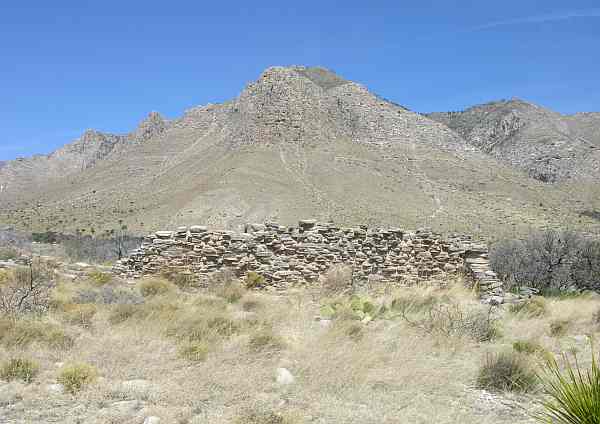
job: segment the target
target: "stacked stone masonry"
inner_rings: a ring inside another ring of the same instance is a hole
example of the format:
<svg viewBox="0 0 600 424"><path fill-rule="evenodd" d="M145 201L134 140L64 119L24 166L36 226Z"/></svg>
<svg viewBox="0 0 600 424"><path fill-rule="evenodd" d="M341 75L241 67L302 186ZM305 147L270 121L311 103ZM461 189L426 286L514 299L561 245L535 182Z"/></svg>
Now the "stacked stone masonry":
<svg viewBox="0 0 600 424"><path fill-rule="evenodd" d="M247 224L244 233L228 231L211 231L203 226L182 227L175 231L159 231L145 238L140 248L132 252L129 257L118 262L114 271L124 277L133 278L159 273L166 269L192 274L202 281L207 281L211 274L227 267L241 277L251 270L263 276L268 284L277 288L284 288L293 284L314 282L333 265L344 264L352 267L354 279L364 281L374 277L381 280L408 284L456 273L471 275L481 288L485 296L502 295L502 287L495 274L489 269L487 257L487 246L473 241L470 236L456 235L444 237L425 228L412 232L396 228L385 229L361 227L343 228L330 223L319 223L314 220L301 220L298 227L281 226L275 223L257 224Z"/></svg>

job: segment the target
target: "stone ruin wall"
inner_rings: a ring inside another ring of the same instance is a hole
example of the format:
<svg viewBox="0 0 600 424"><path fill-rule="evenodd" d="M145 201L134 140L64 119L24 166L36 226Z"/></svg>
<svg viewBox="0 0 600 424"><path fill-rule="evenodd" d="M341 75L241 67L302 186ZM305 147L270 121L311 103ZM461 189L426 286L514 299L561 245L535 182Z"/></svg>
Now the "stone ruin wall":
<svg viewBox="0 0 600 424"><path fill-rule="evenodd" d="M269 286L284 288L293 284L314 282L333 265L346 264L353 268L355 278L362 280L375 277L387 282L409 284L430 279L441 279L445 276L460 273L472 276L479 286L483 297L502 296L502 287L495 274L489 270L486 245L474 241L470 236L454 235L444 237L425 228L411 232L396 228L369 228L365 226L342 228L330 223L319 223L314 220L301 220L298 227L281 226L275 223L257 224L247 224L244 234L231 231L213 231L203 226L181 227L174 231L159 231L145 238L140 248L132 252L129 257L118 262L114 269L115 273L127 278L138 278L144 275L156 274L166 269L192 274L202 281L206 281L211 274L224 268L232 269L240 278L250 271L254 271L264 277Z"/></svg>

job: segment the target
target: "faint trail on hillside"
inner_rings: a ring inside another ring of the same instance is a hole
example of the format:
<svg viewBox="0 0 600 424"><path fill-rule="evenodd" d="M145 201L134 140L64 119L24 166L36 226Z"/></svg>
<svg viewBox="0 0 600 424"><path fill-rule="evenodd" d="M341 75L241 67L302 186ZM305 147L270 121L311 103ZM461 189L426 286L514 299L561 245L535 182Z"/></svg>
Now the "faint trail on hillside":
<svg viewBox="0 0 600 424"><path fill-rule="evenodd" d="M325 205L327 209L327 212L330 216L331 211L335 209L332 202L328 200L322 191L316 188L316 186L309 181L306 175L307 161L305 152L302 152L302 157L300 161L302 166L302 171L296 171L288 164L283 147L280 144L278 147L280 159L283 165L283 168L298 182L315 197L319 205Z"/></svg>
<svg viewBox="0 0 600 424"><path fill-rule="evenodd" d="M414 174L426 195L431 196L434 209L432 215L429 217L435 219L437 216L444 208L442 205L441 199L438 196L434 184L430 178L428 178L426 174L422 169L417 160L410 160L406 155L407 164L412 163L414 168L415 174ZM411 141L410 146L411 152L413 152L413 156L415 156L416 150L416 145L414 141Z"/></svg>

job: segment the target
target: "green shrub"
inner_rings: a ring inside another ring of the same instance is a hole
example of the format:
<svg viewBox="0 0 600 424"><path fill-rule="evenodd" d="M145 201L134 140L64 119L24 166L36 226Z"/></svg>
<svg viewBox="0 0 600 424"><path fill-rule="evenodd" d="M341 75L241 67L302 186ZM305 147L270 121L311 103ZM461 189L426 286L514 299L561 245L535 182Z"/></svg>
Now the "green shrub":
<svg viewBox="0 0 600 424"><path fill-rule="evenodd" d="M481 388L490 390L503 391L526 392L530 391L537 385L537 377L530 363L525 355L515 352L504 352L494 355L488 355L483 365L480 369L477 379L477 385Z"/></svg>
<svg viewBox="0 0 600 424"><path fill-rule="evenodd" d="M139 283L139 289L141 294L145 297L150 297L159 295L163 295L174 291L174 287L172 283L164 279L156 278L151 278L143 280Z"/></svg>
<svg viewBox="0 0 600 424"><path fill-rule="evenodd" d="M167 335L178 339L182 341L197 342L205 341L208 342L229 337L241 330L239 324L227 316L219 314L207 314L205 315L191 315L178 319L169 326L167 330Z"/></svg>
<svg viewBox="0 0 600 424"><path fill-rule="evenodd" d="M571 321L566 319L555 319L550 324L550 335L554 337L560 337L566 335L571 325Z"/></svg>
<svg viewBox="0 0 600 424"><path fill-rule="evenodd" d="M16 249L9 247L2 247L4 248L0 248L0 261L5 261L17 259L19 257L19 253Z"/></svg>
<svg viewBox="0 0 600 424"><path fill-rule="evenodd" d="M540 296L536 296L524 302L517 303L510 305L509 310L511 313L527 317L532 317L532 318L544 316L548 314L548 309L546 300Z"/></svg>
<svg viewBox="0 0 600 424"><path fill-rule="evenodd" d="M545 350L540 344L534 341L518 340L513 343L513 348L516 352L526 354L532 355L538 353L544 352Z"/></svg>
<svg viewBox="0 0 600 424"><path fill-rule="evenodd" d="M75 363L66 365L59 371L58 382L64 386L66 391L72 394L75 394L87 386L93 384L96 380L98 376L98 371L94 366L84 363Z"/></svg>
<svg viewBox="0 0 600 424"><path fill-rule="evenodd" d="M102 286L107 284L111 282L113 277L112 276L112 275L108 273L104 273L97 270L93 270L95 271L90 272L88 276L89 280L94 284L98 286Z"/></svg>
<svg viewBox="0 0 600 424"><path fill-rule="evenodd" d="M249 347L251 351L255 353L264 352L276 352L282 350L285 346L285 344L281 337L274 333L271 329L267 328L263 328L250 336L249 343Z"/></svg>
<svg viewBox="0 0 600 424"><path fill-rule="evenodd" d="M538 376L542 384L543 390L547 396L544 400L540 401L543 410L534 415L537 420L543 423L570 424L600 424L600 370L592 348L592 361L591 368L586 370L582 369L575 355L573 363L563 354L565 368L563 372L554 358L548 360L544 369Z"/></svg>
<svg viewBox="0 0 600 424"><path fill-rule="evenodd" d="M259 274L253 271L251 271L247 273L244 283L244 286L248 289L255 289L263 287L265 284L265 278Z"/></svg>
<svg viewBox="0 0 600 424"><path fill-rule="evenodd" d="M322 306L320 310L321 316L328 319L345 320L360 320L367 322L377 318L383 318L387 317L389 311L385 304L377 305L368 298L352 294L349 298L341 297Z"/></svg>
<svg viewBox="0 0 600 424"><path fill-rule="evenodd" d="M7 381L11 381L17 379L19 379L26 383L30 383L32 381L39 371L39 365L32 360L20 358L14 358L2 363L0 367L0 378Z"/></svg>
<svg viewBox="0 0 600 424"><path fill-rule="evenodd" d="M199 362L204 361L207 359L209 351L209 346L207 342L201 341L188 341L180 345L178 349L178 355L183 358L190 361Z"/></svg>
<svg viewBox="0 0 600 424"><path fill-rule="evenodd" d="M57 349L68 349L72 347L74 342L72 338L61 328L55 324L33 319L23 319L13 320L4 318L0 320L0 342L7 347L18 347L23 348L37 342L45 345L50 348Z"/></svg>

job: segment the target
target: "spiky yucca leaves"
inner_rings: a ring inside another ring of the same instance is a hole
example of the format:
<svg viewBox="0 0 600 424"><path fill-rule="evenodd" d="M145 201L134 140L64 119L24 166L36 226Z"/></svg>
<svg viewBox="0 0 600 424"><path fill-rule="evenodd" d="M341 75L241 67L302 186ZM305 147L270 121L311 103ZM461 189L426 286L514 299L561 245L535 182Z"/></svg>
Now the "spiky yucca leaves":
<svg viewBox="0 0 600 424"><path fill-rule="evenodd" d="M534 415L537 420L543 423L570 424L600 424L600 368L592 350L592 363L590 369L583 370L578 361L577 356L573 353L573 361L568 360L567 355L563 354L565 368L563 372L555 359L551 358L547 361L545 372L539 375L548 398L542 401L543 411Z"/></svg>

